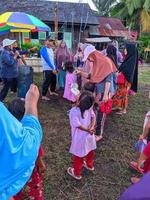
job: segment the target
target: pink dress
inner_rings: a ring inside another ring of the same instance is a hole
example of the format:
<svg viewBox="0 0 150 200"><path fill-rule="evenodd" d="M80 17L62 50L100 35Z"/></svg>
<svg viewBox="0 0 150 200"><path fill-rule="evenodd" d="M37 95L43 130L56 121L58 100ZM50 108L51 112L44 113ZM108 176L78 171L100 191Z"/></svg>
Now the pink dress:
<svg viewBox="0 0 150 200"><path fill-rule="evenodd" d="M76 83L76 77L75 73L71 73L67 72L65 84L65 88L63 97L70 101L75 102L76 100L75 96L71 91L71 85L74 83Z"/></svg>
<svg viewBox="0 0 150 200"><path fill-rule="evenodd" d="M77 127L81 126L81 125L87 128L90 126L91 122L91 118L96 116L95 115L93 109L90 109L84 112L84 118L82 118L80 110L78 107L74 107L70 110L69 119L70 117L70 121L72 136L72 140L70 149L70 153L76 156L80 157L84 157L91 151L96 149L96 144L95 135L91 135L91 134L85 131L78 129Z"/></svg>

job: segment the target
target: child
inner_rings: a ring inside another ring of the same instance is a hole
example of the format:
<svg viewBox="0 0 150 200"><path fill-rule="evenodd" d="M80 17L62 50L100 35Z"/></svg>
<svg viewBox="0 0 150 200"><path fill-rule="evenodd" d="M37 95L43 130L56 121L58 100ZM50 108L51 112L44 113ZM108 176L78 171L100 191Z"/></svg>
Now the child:
<svg viewBox="0 0 150 200"><path fill-rule="evenodd" d="M146 115L144 122L143 130L143 134L141 135L140 136L138 141L135 146L136 154L136 160L138 160L140 156L143 152L148 143L149 143L150 139L150 110ZM139 171L138 168L138 163L134 161L130 162L130 167L131 167Z"/></svg>
<svg viewBox="0 0 150 200"><path fill-rule="evenodd" d="M42 146L40 146L39 153L32 175L30 179L27 183L25 187L16 195L14 196L14 200L22 200L25 192L26 190L29 199L34 199L43 200L43 189L42 174L45 170L45 164L44 164L42 159L44 152ZM23 117L25 112L25 102L20 99L16 99L12 101L8 107L8 109L12 114L13 115L14 115L20 122Z"/></svg>
<svg viewBox="0 0 150 200"><path fill-rule="evenodd" d="M72 140L70 150L70 152L73 156L73 168L71 167L68 168L67 171L69 175L78 180L79 180L83 177L81 177L82 168L83 166L87 169L91 171L95 170L94 169L93 163L94 155L94 151L96 148L96 142L94 134L95 130L96 118L92 107L94 103L94 97L92 93L87 91L86 91L81 94L79 98L78 104L77 106L72 108L69 115L72 134Z"/></svg>
<svg viewBox="0 0 150 200"><path fill-rule="evenodd" d="M65 88L63 97L70 101L70 102L74 103L76 102L76 98L75 96L71 91L71 87L75 82L76 84L76 74L74 72L74 68L72 62L68 61L70 62L66 62L65 65L65 69L67 72L66 77Z"/></svg>

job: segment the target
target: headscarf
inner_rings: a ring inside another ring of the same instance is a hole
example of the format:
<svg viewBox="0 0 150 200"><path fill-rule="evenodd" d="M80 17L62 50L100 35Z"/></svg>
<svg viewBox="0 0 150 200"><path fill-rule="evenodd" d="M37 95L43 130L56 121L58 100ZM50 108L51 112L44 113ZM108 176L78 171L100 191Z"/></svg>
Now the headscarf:
<svg viewBox="0 0 150 200"><path fill-rule="evenodd" d="M65 42L65 41L62 40L59 47L56 52L56 62L58 67L62 67L62 63L64 63L68 61L70 61L70 56L71 56L68 48L67 47L66 43ZM63 43L65 43L65 46L63 49L61 46L62 42Z"/></svg>
<svg viewBox="0 0 150 200"><path fill-rule="evenodd" d="M84 61L86 57L87 59L87 60L93 63L93 68L91 69L90 82L95 83L100 83L102 81L109 75L117 70L115 64L107 57L103 55L98 51L94 49L96 47L92 46L94 47L86 47L86 49L84 51Z"/></svg>
<svg viewBox="0 0 150 200"><path fill-rule="evenodd" d="M0 101L0 200L7 200L11 197L18 193L24 186L29 179L32 173L34 167L42 137L42 130L40 125L36 117L31 115L27 115L22 119L21 123L8 111L4 105Z"/></svg>
<svg viewBox="0 0 150 200"><path fill-rule="evenodd" d="M117 49L115 50L119 51L119 45L117 40L114 40L112 43L112 45Z"/></svg>
<svg viewBox="0 0 150 200"><path fill-rule="evenodd" d="M116 47L112 46L114 45L109 45L106 50L107 54L107 55L114 63L117 68L117 51Z"/></svg>
<svg viewBox="0 0 150 200"><path fill-rule="evenodd" d="M131 43L127 43L126 46L127 51L127 55L124 61L119 68L119 72L122 72L124 75L127 81L131 83L131 89L135 92L137 92L138 80L138 52L136 47L135 44Z"/></svg>
<svg viewBox="0 0 150 200"><path fill-rule="evenodd" d="M90 54L95 51L96 51L95 47L92 45L84 44L88 46L84 46L86 47L82 49L84 50L83 53L84 51L84 56L82 61L85 62Z"/></svg>

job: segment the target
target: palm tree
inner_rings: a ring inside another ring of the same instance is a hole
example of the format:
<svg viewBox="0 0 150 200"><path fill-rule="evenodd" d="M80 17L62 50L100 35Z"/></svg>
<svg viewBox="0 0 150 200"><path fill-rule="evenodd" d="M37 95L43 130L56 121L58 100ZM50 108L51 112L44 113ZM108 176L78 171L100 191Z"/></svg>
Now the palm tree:
<svg viewBox="0 0 150 200"><path fill-rule="evenodd" d="M110 7L112 7L110 6L116 2L116 0L93 0L93 2L95 5L98 11L99 16L100 15L103 15L108 16Z"/></svg>
<svg viewBox="0 0 150 200"><path fill-rule="evenodd" d="M118 3L109 10L112 16L115 16L121 19L126 21L130 27L140 31L141 30L144 32L150 32L150 0L120 0Z"/></svg>

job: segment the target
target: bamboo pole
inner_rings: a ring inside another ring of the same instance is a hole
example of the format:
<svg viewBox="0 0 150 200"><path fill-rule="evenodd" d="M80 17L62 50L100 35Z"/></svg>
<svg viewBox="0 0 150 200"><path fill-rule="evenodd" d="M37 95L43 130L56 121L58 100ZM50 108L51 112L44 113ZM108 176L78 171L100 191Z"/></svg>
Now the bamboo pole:
<svg viewBox="0 0 150 200"><path fill-rule="evenodd" d="M58 44L58 3L56 3L54 11L54 22L55 36L55 45L57 48Z"/></svg>

